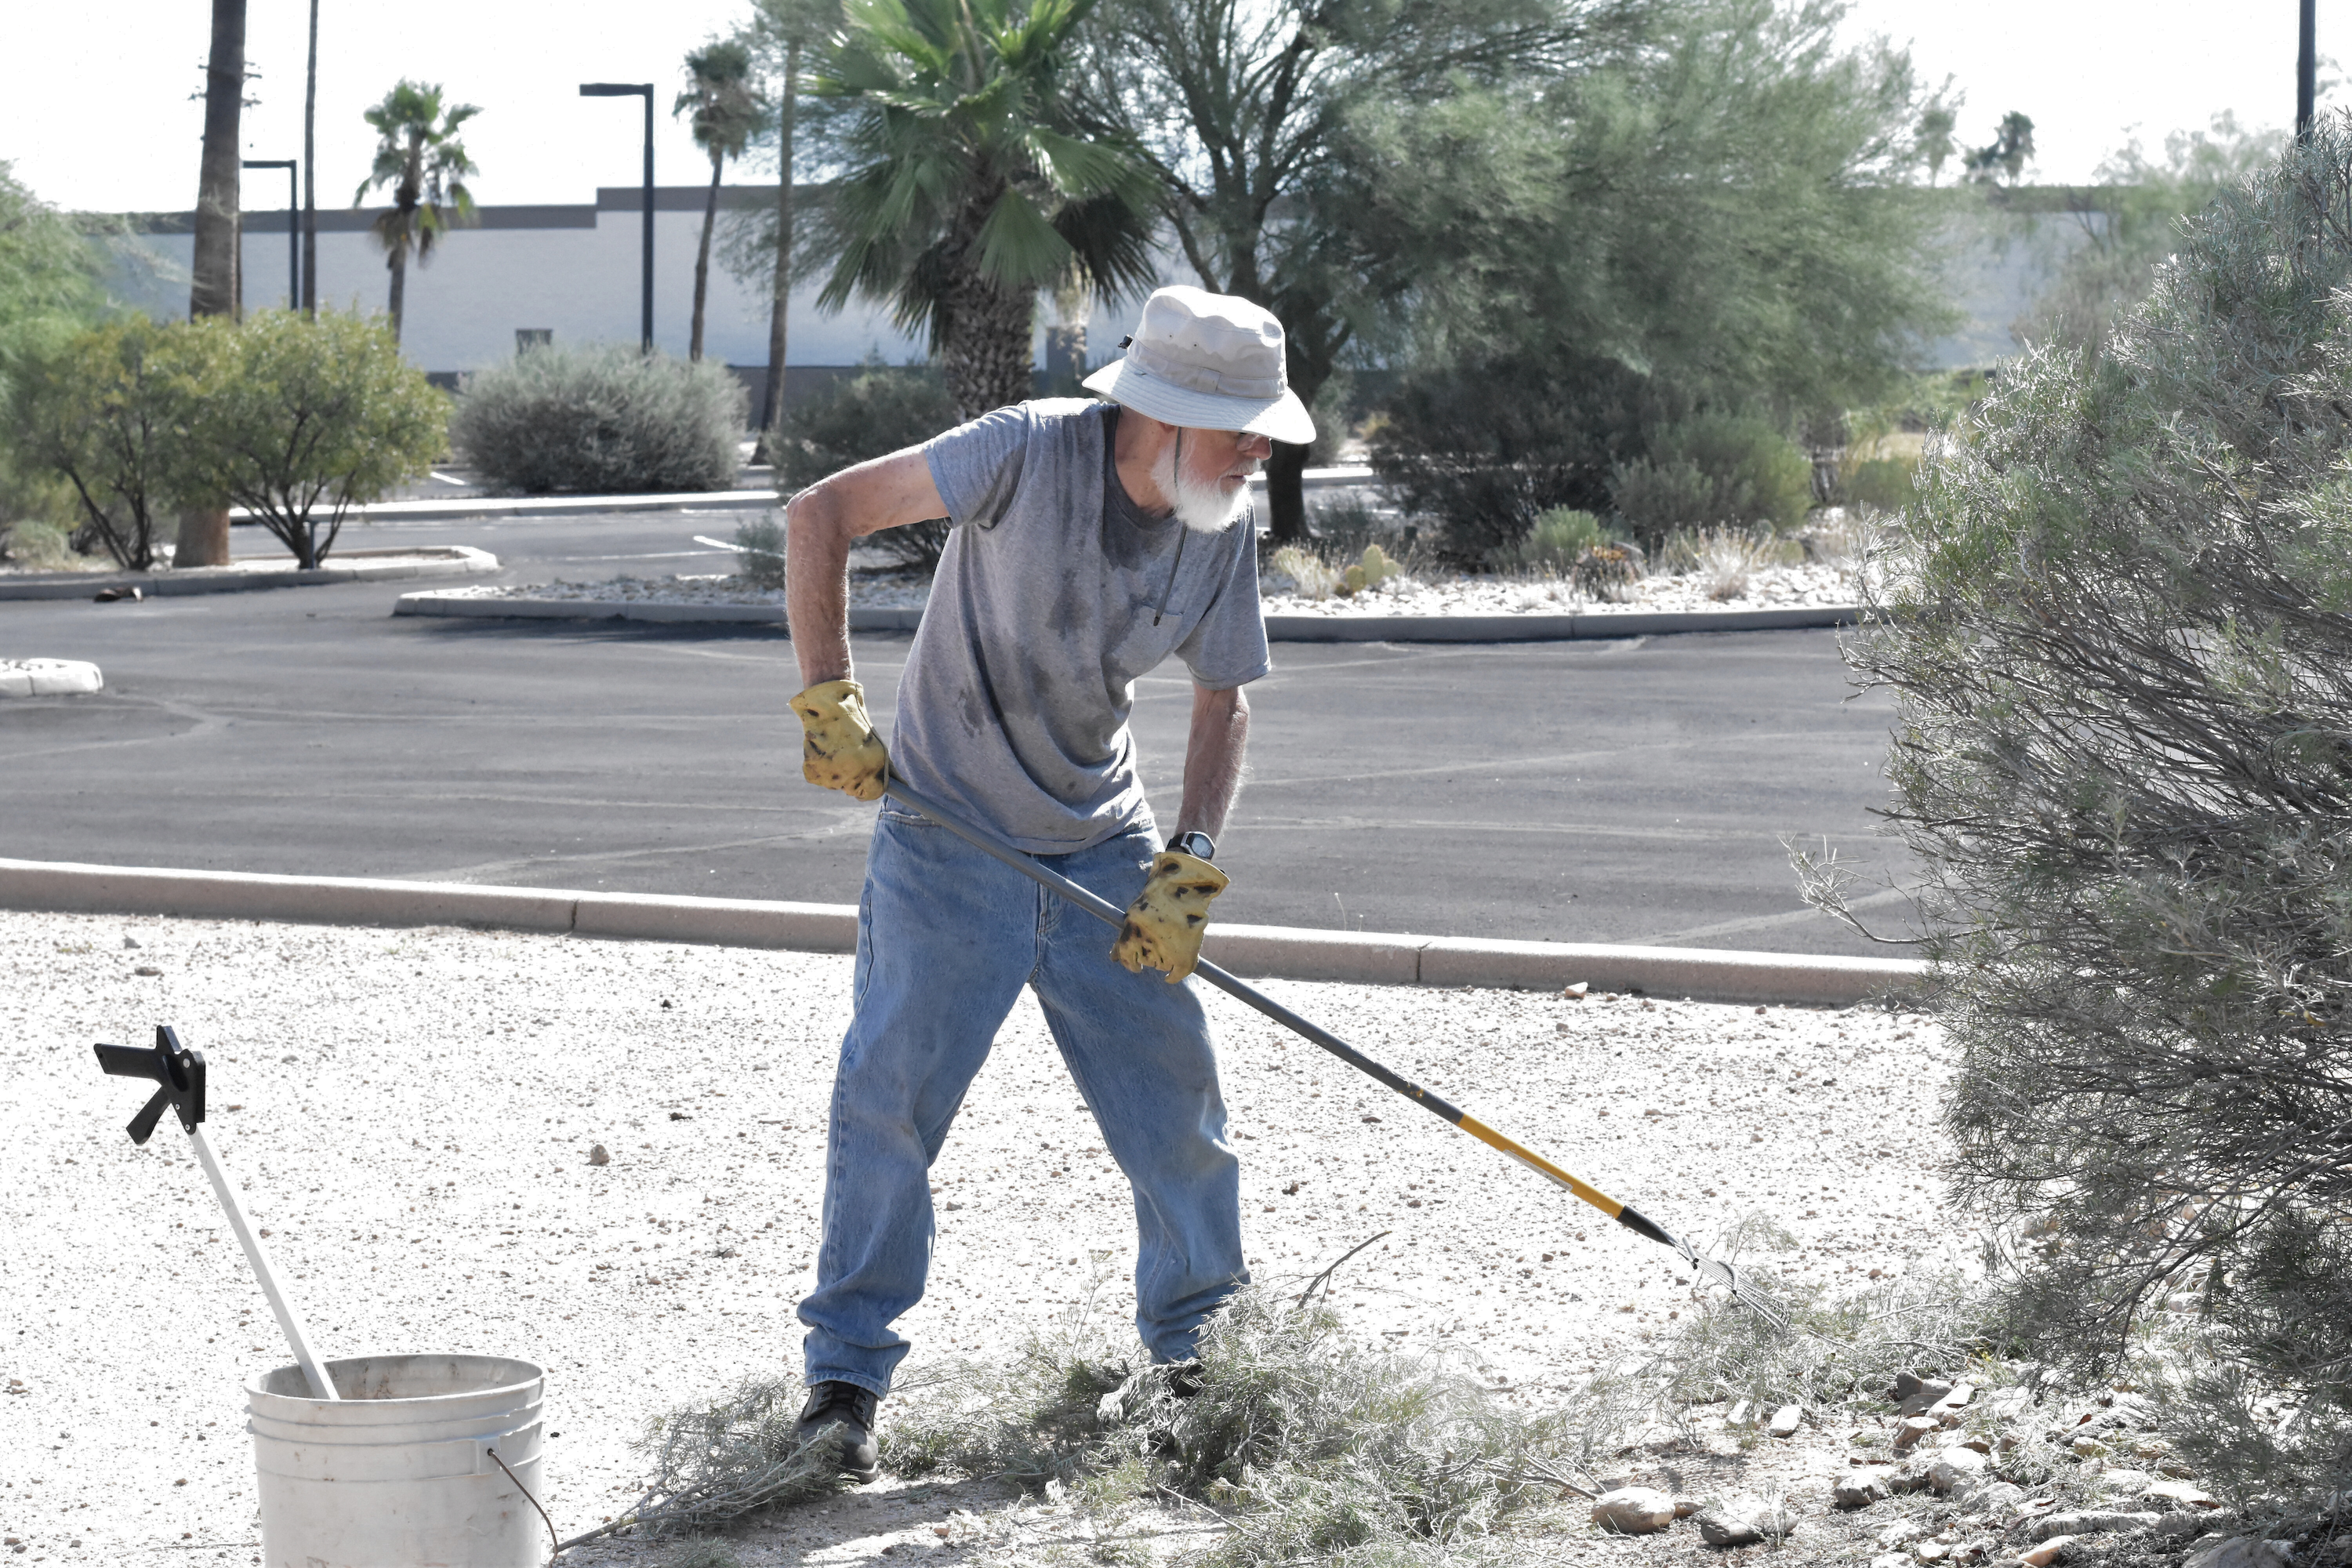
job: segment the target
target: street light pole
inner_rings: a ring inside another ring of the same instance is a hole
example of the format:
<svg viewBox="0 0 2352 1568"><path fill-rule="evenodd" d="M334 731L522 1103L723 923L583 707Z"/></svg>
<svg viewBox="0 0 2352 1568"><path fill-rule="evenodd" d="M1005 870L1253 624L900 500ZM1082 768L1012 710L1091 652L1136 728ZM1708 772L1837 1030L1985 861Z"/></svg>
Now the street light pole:
<svg viewBox="0 0 2352 1568"><path fill-rule="evenodd" d="M602 82L580 84L579 92L583 97L643 96L645 108L641 284L642 305L641 348L649 354L654 346L654 245L655 241L654 83L635 84Z"/></svg>
<svg viewBox="0 0 2352 1568"><path fill-rule="evenodd" d="M289 175L289 199L288 216L289 265L289 310L299 310L301 306L300 221L298 160L240 160L243 169L285 169Z"/></svg>
<svg viewBox="0 0 2352 1568"><path fill-rule="evenodd" d="M2315 107L2316 51L2315 41L2315 0L2300 0L2299 47L2297 72L2296 134L2298 142L2308 142L2313 132Z"/></svg>

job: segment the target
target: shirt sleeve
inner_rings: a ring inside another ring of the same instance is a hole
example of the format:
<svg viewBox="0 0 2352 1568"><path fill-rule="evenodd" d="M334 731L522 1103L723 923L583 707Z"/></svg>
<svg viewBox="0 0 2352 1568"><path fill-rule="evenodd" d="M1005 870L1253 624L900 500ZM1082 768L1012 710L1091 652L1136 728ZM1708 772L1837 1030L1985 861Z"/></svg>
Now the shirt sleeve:
<svg viewBox="0 0 2352 1568"><path fill-rule="evenodd" d="M1224 537L1231 542L1233 560L1204 616L1176 650L1199 687L1214 690L1232 689L1260 679L1271 671L1270 652L1264 625L1257 574L1256 533L1253 510L1236 521Z"/></svg>
<svg viewBox="0 0 2352 1568"><path fill-rule="evenodd" d="M992 528L1003 515L1020 484L1032 436L1032 420L1025 404L998 409L931 438L922 448L934 484L945 504L951 525L972 523L983 529Z"/></svg>

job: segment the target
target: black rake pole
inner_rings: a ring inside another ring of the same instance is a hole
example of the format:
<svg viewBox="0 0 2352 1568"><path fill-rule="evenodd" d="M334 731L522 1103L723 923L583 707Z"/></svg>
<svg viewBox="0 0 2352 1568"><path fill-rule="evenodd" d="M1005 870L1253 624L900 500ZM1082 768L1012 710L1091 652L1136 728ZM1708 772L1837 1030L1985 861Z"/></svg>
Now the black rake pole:
<svg viewBox="0 0 2352 1568"><path fill-rule="evenodd" d="M1737 1300L1781 1332L1790 1328L1785 1310L1731 1265L1704 1255L1692 1243L1362 1053L1340 1037L1291 1011L1213 963L1202 959L1193 971L1201 978L1476 1139L1533 1170L1632 1231L1678 1252L1696 1270L1726 1289ZM1116 929L1123 923L1124 911L1080 885L954 818L894 776L885 785L888 796Z"/></svg>

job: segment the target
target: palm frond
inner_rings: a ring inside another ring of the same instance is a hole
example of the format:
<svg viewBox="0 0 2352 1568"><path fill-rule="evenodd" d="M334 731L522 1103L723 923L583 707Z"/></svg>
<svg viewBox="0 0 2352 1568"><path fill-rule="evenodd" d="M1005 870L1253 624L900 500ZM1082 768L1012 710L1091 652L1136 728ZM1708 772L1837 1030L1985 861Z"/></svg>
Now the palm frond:
<svg viewBox="0 0 2352 1568"><path fill-rule="evenodd" d="M992 205L976 237L977 269L982 276L1003 285L1038 287L1049 282L1066 269L1073 254L1071 247L1023 189L1009 185Z"/></svg>

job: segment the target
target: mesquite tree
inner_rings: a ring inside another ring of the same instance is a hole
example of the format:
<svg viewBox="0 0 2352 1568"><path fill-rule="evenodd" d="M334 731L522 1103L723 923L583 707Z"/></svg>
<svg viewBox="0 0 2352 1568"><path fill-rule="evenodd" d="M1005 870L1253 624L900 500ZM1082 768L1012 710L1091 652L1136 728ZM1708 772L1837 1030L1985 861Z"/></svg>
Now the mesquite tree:
<svg viewBox="0 0 2352 1568"><path fill-rule="evenodd" d="M2029 353L1929 453L1918 502L1879 539L1869 569L1870 628L1848 646L1858 676L1895 694L1890 820L1927 868L1922 913L1960 1059L1947 1112L1965 1194L2016 1224L2008 1275L2017 1325L2045 1352L2112 1363L2151 1298L2196 1291L2206 1319L2180 1436L2216 1480L2248 1493L2323 1489L2352 1462L2352 121L2339 120L2186 223L2149 295L2093 344Z"/></svg>

